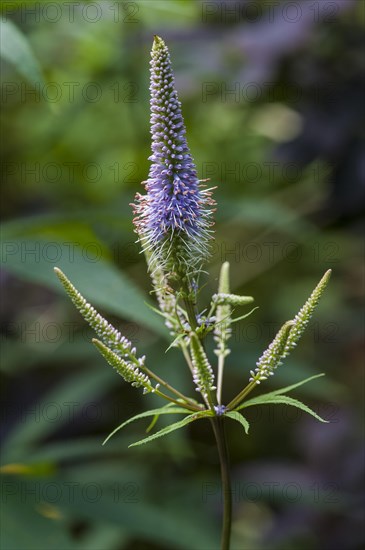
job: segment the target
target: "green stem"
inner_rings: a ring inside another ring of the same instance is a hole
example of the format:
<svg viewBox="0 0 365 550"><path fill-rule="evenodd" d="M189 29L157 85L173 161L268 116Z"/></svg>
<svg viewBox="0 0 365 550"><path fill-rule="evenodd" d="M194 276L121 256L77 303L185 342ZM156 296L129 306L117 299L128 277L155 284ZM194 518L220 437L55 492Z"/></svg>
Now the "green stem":
<svg viewBox="0 0 365 550"><path fill-rule="evenodd" d="M198 326L196 319L196 306L189 297L189 292L190 290L186 284L183 284L183 290L185 295L184 300L190 326L192 331L196 333ZM214 404L210 392L208 392L207 399L204 398L207 406L214 412Z"/></svg>
<svg viewBox="0 0 365 550"><path fill-rule="evenodd" d="M195 412L204 410L205 409L196 405L191 405L187 403L183 403L176 400L165 394L157 389L154 393L159 396L175 404L179 407L182 407Z"/></svg>
<svg viewBox="0 0 365 550"><path fill-rule="evenodd" d="M230 546L230 542L232 518L232 496L230 474L229 455L223 422L223 418L215 416L212 420L212 425L217 445L220 463L221 473L221 478L223 498L223 520L221 542L221 550L229 550Z"/></svg>
<svg viewBox="0 0 365 550"><path fill-rule="evenodd" d="M196 320L196 314L195 307L191 300L185 296L184 301L184 302L186 309L191 330L195 331L198 327Z"/></svg>
<svg viewBox="0 0 365 550"><path fill-rule="evenodd" d="M182 273L180 275L180 282L181 288L183 295L183 299L191 330L195 332L198 327L197 320L197 308L195 302L191 298L191 290L187 281L186 274Z"/></svg>
<svg viewBox="0 0 365 550"><path fill-rule="evenodd" d="M240 404L245 397L257 386L257 381L253 380L230 402L227 406L227 409L231 410L233 409Z"/></svg>
<svg viewBox="0 0 365 550"><path fill-rule="evenodd" d="M148 376L152 378L159 384L169 391L174 394L188 404L195 408L195 410L201 410L201 407L200 407L189 398L173 387L167 382L161 378L152 371L146 367L145 366L141 367L140 367Z"/></svg>
<svg viewBox="0 0 365 550"><path fill-rule="evenodd" d="M180 348L182 351L185 359L192 374L193 374L193 367L189 353L187 348L184 342L182 342L178 345L180 345Z"/></svg>
<svg viewBox="0 0 365 550"><path fill-rule="evenodd" d="M224 362L225 358L223 354L218 355L218 367L217 388L217 400L218 404L221 404L222 400L222 392L223 380Z"/></svg>

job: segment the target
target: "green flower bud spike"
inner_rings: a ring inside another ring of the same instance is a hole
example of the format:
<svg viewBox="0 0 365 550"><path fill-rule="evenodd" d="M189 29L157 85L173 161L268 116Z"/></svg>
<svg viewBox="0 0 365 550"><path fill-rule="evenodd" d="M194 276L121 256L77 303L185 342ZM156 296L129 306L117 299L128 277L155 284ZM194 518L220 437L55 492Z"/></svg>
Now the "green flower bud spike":
<svg viewBox="0 0 365 550"><path fill-rule="evenodd" d="M107 347L109 347L116 353L131 360L140 366L144 363L144 358L136 359L136 349L132 347L132 343L125 337L95 310L77 290L62 271L55 266L54 270L65 290L80 313L86 321Z"/></svg>
<svg viewBox="0 0 365 550"><path fill-rule="evenodd" d="M255 370L250 371L251 376L248 384L229 404L227 408L231 410L239 405L248 394L262 381L274 374L274 370L281 364L281 360L288 356L290 352L296 345L304 331L310 320L322 294L327 286L332 270L328 270L313 291L309 298L292 321L285 323L276 336L273 341L257 362Z"/></svg>
<svg viewBox="0 0 365 550"><path fill-rule="evenodd" d="M222 401L222 394L223 376L225 357L230 354L230 350L227 346L227 342L231 335L231 328L232 320L231 315L233 307L243 306L254 301L253 297L247 296L241 296L230 293L229 280L229 262L224 262L221 268L219 280L218 293L213 295L212 300L212 313L216 307L216 322L214 332L214 338L218 345L214 352L218 358L217 398L219 406Z"/></svg>
<svg viewBox="0 0 365 550"><path fill-rule="evenodd" d="M118 356L110 349L97 339L93 339L92 342L101 354L112 367L123 377L125 381L136 387L143 387L144 393L153 392L155 391L148 376L140 372L138 368Z"/></svg>
<svg viewBox="0 0 365 550"><path fill-rule="evenodd" d="M214 382L214 374L203 347L198 337L195 333L191 333L190 338L190 344L193 368L193 380L197 387L196 389L200 392L209 405L209 407L213 409L213 405L211 395L211 391L215 389Z"/></svg>
<svg viewBox="0 0 365 550"><path fill-rule="evenodd" d="M289 355L290 351L295 348L309 322L318 303L329 281L331 274L331 270L328 270L324 275L316 287L307 301L300 310L294 319L294 324L290 332L283 354L283 358Z"/></svg>
<svg viewBox="0 0 365 550"><path fill-rule="evenodd" d="M217 304L216 315L216 325L214 331L214 339L218 345L214 352L218 358L217 396L218 404L221 404L222 398L223 375L225 358L230 353L230 349L227 347L227 343L231 336L232 331L230 327L231 323L231 306L229 301L221 301L217 300L215 303ZM229 272L230 266L229 262L223 262L220 273L218 289L218 294L214 295L212 300L214 305L214 296L225 295L229 295Z"/></svg>
<svg viewBox="0 0 365 550"><path fill-rule="evenodd" d="M150 274L154 290L158 303L161 314L165 317L165 326L169 329L171 336L176 337L180 330L180 325L179 320L177 317L177 301L175 296L169 286L167 278L160 266L156 267ZM146 258L147 264L149 264L151 259L151 251L147 250L144 251Z"/></svg>
<svg viewBox="0 0 365 550"><path fill-rule="evenodd" d="M270 345L258 361L255 370L256 371L250 370L251 377L249 381L258 384L262 381L267 379L269 376L273 375L276 368L282 364L281 361L284 355L284 351L291 331L294 325L294 321L287 321L281 328Z"/></svg>
<svg viewBox="0 0 365 550"><path fill-rule="evenodd" d="M136 348L132 347L132 343L125 337L95 310L77 290L62 271L58 268L53 268L70 298L83 317L93 329L99 337L101 341L94 339L93 342L99 351L105 358L123 377L126 381L131 382L133 386L143 386L145 393L153 391L160 396L169 401L177 403L177 401L157 389L160 385L176 396L179 400L178 404L190 410L202 410L192 400L181 393L145 366L145 355L138 359ZM154 389L151 385L150 379L152 377L157 384Z"/></svg>

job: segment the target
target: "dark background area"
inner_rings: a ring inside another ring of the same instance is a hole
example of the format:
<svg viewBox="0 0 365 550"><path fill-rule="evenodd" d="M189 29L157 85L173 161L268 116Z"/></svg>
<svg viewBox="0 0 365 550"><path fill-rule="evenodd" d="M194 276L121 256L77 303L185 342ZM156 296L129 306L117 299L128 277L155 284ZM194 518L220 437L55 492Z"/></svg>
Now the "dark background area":
<svg viewBox="0 0 365 550"><path fill-rule="evenodd" d="M297 350L265 385L267 391L324 371L327 375L293 392L331 422L327 425L286 406L247 409L251 435L246 436L237 424L227 422L234 492L233 550L354 550L364 545L363 361L363 318L361 304L363 288L363 214L365 175L364 132L364 3L348 0L304 2L207 2L150 0L133 2L2 2L1 7L1 171L2 253L1 290L2 460L2 549L7 550L143 550L164 549L209 550L218 547L221 513L218 458L212 434L204 421L148 445L128 450L128 445L144 436L147 421L129 426L102 448L103 438L127 417L162 403L128 386L105 364L90 343L92 335L63 292L51 268L61 267L80 291L148 357L149 366L186 392L194 392L189 373L176 349L165 353L170 341L160 318L143 303L154 301L144 261L133 230L130 204L148 174L150 147L149 124L149 54L154 33L164 37L170 48L190 146L199 174L217 188L216 238L201 306L215 290L220 263L230 260L233 291L254 296L258 311L234 328L225 375L224 397L227 402L248 379L250 370L281 324L296 313L326 269L334 269L330 284Z"/></svg>

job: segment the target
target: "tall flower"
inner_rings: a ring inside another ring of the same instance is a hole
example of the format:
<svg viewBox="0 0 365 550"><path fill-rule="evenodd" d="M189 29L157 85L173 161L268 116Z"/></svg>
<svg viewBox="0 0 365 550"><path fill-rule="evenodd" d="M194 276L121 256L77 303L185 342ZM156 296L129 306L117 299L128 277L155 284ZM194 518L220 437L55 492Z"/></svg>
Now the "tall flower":
<svg viewBox="0 0 365 550"><path fill-rule="evenodd" d="M146 195L137 194L134 207L136 215L134 223L144 250L149 251L149 266L152 271L157 267L162 267L164 271L182 276L188 275L199 269L209 255L209 242L211 238L211 222L213 200L209 189L204 189L198 179L196 169L187 144L185 128L177 93L168 49L163 40L155 35L151 56L151 120L152 154L149 158L152 162L148 178L145 183Z"/></svg>

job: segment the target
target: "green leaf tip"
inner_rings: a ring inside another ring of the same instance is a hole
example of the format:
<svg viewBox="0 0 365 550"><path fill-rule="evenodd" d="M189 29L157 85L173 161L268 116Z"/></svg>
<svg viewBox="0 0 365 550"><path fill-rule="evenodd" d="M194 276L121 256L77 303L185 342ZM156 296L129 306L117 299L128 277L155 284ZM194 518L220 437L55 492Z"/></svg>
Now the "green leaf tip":
<svg viewBox="0 0 365 550"><path fill-rule="evenodd" d="M279 395L285 393L286 393L311 381L321 377L325 376L325 373L318 373L320 374L313 375L296 383L280 388L264 395L268 396L275 395Z"/></svg>
<svg viewBox="0 0 365 550"><path fill-rule="evenodd" d="M279 395L273 395L273 391L269 394L266 394L256 397L245 402L238 409L246 408L251 406L269 404L282 404L292 406L297 408L309 414L318 420L324 423L329 423L329 421L325 420L309 407L300 401L296 399L283 394Z"/></svg>
<svg viewBox="0 0 365 550"><path fill-rule="evenodd" d="M155 417L159 417L160 415L171 414L186 414L186 409L177 407L169 404L160 408L147 411L138 414L132 417L125 421L116 428L107 436L102 445L105 445L109 440L114 435L120 430L129 424L137 420L152 416Z"/></svg>
<svg viewBox="0 0 365 550"><path fill-rule="evenodd" d="M32 49L27 37L20 28L20 26L16 25L5 16L0 21L1 49L1 57L13 65L16 70L36 89L38 84L46 85L40 64Z"/></svg>
<svg viewBox="0 0 365 550"><path fill-rule="evenodd" d="M137 442L128 446L131 447L138 446L149 442L153 440L167 435L172 432L185 426L190 423L195 421L201 418L206 417L212 416L211 411L201 411L203 412L194 413L186 417L182 420L170 425L147 437Z"/></svg>
<svg viewBox="0 0 365 550"><path fill-rule="evenodd" d="M226 416L238 422L242 425L244 429L246 434L248 434L250 425L246 418L241 414L236 411L232 411L225 413L225 417Z"/></svg>

